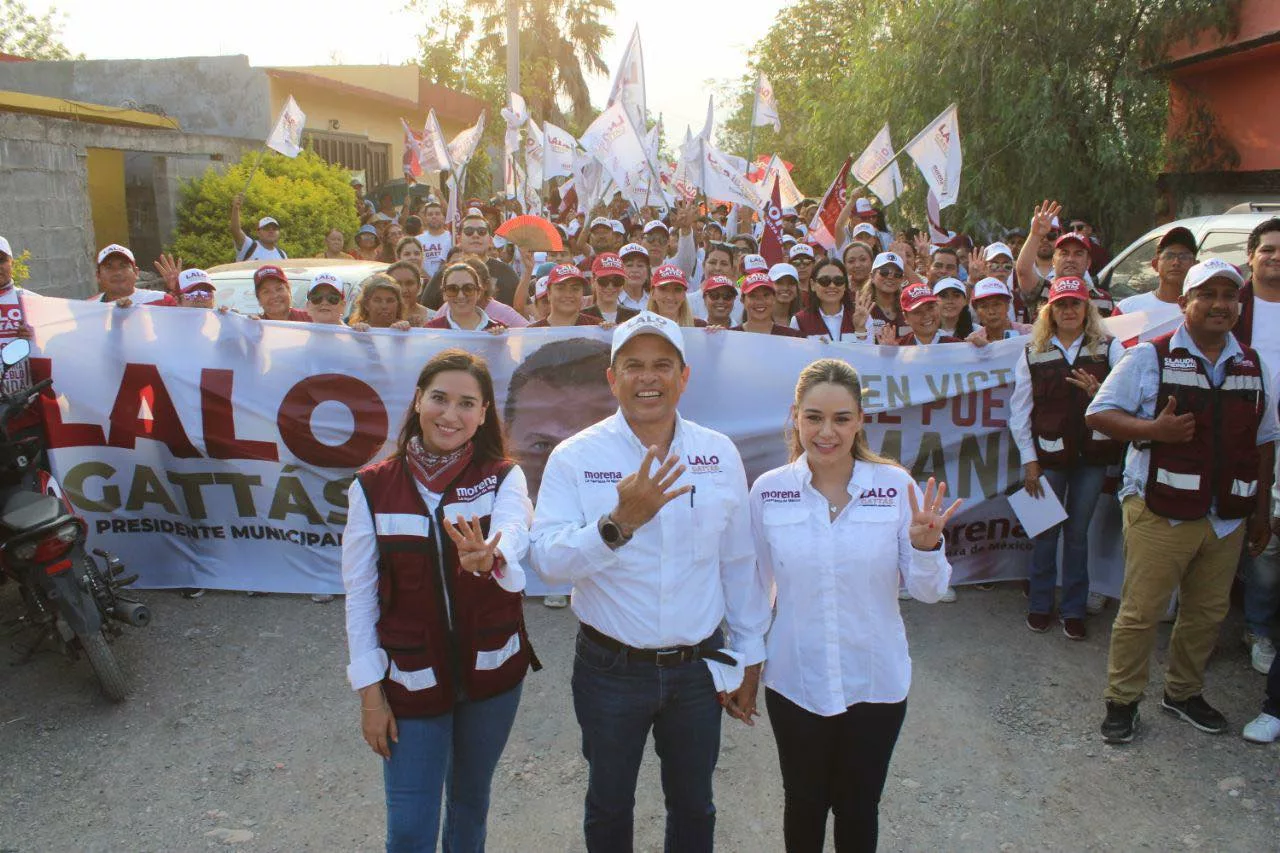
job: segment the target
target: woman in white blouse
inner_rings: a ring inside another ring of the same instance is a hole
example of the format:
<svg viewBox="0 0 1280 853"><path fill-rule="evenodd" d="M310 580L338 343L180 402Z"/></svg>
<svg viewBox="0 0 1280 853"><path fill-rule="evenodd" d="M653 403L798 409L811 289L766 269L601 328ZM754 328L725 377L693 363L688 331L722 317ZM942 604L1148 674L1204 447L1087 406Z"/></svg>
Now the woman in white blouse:
<svg viewBox="0 0 1280 853"><path fill-rule="evenodd" d="M789 436L791 463L763 474L754 484L750 499L757 556L765 584L776 585L776 616L768 637L764 677L768 714L775 735L784 787L784 836L787 853L822 851L828 812L834 812L836 851L874 851L878 835L878 804L904 714L912 667L897 602L900 577L914 598L931 604L947 591L951 571L942 548L942 532L960 502L944 507L945 484L937 488L931 478L922 496L906 470L871 451L863 426L860 382L854 369L843 360L823 359L806 366L797 383Z"/></svg>
<svg viewBox="0 0 1280 853"><path fill-rule="evenodd" d="M521 595L526 580L520 562L527 553L532 512L523 471L507 458L492 381L484 360L458 348L436 354L421 371L393 456L359 470L351 487L342 558L349 654L348 679L360 696L363 737L383 760L388 851L435 850L439 838L442 796L446 806L444 850L483 850L492 775L512 727L525 674L535 663L524 626Z"/></svg>

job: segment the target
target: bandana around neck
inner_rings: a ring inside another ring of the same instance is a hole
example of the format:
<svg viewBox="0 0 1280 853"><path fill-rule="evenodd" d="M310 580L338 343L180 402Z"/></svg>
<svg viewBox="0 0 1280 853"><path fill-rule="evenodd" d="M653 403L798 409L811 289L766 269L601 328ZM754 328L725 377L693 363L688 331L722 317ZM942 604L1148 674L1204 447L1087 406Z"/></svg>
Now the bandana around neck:
<svg viewBox="0 0 1280 853"><path fill-rule="evenodd" d="M470 463L474 450L474 444L471 440L448 454L438 455L427 451L419 435L410 439L406 447L405 457L414 478L431 492L438 494L442 493L459 473Z"/></svg>

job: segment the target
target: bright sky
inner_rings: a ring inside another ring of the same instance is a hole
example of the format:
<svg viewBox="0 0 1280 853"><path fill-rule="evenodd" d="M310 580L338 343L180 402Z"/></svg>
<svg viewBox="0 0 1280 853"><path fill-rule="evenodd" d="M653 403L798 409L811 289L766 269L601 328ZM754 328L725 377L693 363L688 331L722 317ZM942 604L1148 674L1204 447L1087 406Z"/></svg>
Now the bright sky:
<svg viewBox="0 0 1280 853"><path fill-rule="evenodd" d="M406 0L282 0L270 4L257 0L221 0L211 7L177 5L168 0L24 0L33 13L42 14L52 5L66 14L63 38L69 48L91 59L246 54L253 65L281 65L401 63L417 54L416 37L423 29L421 16L403 11ZM697 131L704 123L707 98L713 86L739 78L745 71L747 50L763 35L787 0L615 0L614 39L602 50L611 74L590 81L596 107L604 106L614 69L637 22L640 27L645 56L649 114L662 114L669 136L682 138L686 123ZM253 23L261 15L265 23Z"/></svg>

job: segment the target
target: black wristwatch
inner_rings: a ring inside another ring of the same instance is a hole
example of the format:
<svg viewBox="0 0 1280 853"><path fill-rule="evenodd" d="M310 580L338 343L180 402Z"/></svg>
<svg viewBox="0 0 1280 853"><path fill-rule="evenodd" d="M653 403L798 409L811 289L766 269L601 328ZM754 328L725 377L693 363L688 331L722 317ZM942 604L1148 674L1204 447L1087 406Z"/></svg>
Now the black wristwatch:
<svg viewBox="0 0 1280 853"><path fill-rule="evenodd" d="M603 542L611 549L616 549L625 544L631 539L633 534L627 533L607 513L598 520L598 529Z"/></svg>

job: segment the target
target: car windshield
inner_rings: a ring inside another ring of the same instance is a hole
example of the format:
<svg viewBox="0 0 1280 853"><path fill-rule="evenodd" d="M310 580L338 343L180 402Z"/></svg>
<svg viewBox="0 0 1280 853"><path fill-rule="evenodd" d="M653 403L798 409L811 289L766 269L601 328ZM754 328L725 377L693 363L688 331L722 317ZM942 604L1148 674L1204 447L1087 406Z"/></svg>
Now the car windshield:
<svg viewBox="0 0 1280 853"><path fill-rule="evenodd" d="M1113 298L1117 301L1133 295L1150 291L1158 287L1158 276L1151 263L1156 253L1156 246L1161 235L1154 235L1148 240L1135 245L1115 266L1110 273L1109 289Z"/></svg>
<svg viewBox="0 0 1280 853"><path fill-rule="evenodd" d="M1240 267L1244 267L1247 262L1246 244L1248 236L1247 232L1236 232L1218 231L1211 232L1204 237L1201 243L1198 259L1218 258L1227 261Z"/></svg>

